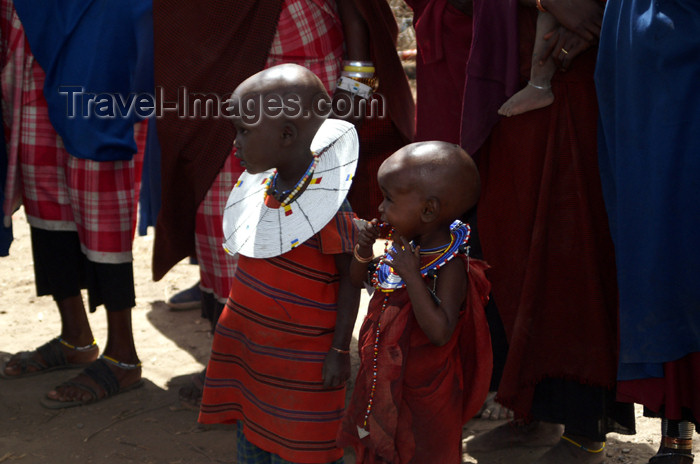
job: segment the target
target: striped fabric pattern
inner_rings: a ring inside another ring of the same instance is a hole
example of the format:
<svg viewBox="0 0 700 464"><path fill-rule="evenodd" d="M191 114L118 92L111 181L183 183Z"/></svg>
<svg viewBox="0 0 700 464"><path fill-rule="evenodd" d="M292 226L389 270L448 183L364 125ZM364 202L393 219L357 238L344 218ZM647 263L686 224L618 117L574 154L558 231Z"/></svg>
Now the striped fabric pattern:
<svg viewBox="0 0 700 464"><path fill-rule="evenodd" d="M342 25L335 10L335 2L327 0L286 0L283 5L277 32L271 46L270 53L266 66L270 67L281 63L295 63L306 67L319 76L329 92L333 90L340 73L342 63L343 45ZM195 232L195 246L200 269L200 285L205 291L212 292L220 302L225 302L230 290L232 281L236 268L236 259L226 254L221 247L224 242L223 229L223 212L229 194L242 170L238 161L234 156L230 155L197 210Z"/></svg>
<svg viewBox="0 0 700 464"><path fill-rule="evenodd" d="M267 259L240 257L228 302L216 328L199 417L201 423L230 423L241 420L247 438L252 444L292 462L325 463L342 458L342 450L336 447L335 440L345 404L345 387L324 389L322 385L322 366L332 341L335 325L339 277L333 254L351 252L354 243L352 213L340 212L321 232L294 249L278 257Z"/></svg>
<svg viewBox="0 0 700 464"><path fill-rule="evenodd" d="M272 453L265 451L248 441L243 432L243 428L240 422L236 428L236 438L237 462L248 464L295 464ZM343 464L343 458L328 464Z"/></svg>

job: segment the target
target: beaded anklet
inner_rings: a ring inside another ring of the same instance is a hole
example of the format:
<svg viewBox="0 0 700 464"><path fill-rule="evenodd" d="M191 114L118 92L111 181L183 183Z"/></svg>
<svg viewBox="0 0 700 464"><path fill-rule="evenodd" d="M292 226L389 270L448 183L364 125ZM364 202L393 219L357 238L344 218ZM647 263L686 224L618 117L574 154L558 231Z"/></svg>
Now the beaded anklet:
<svg viewBox="0 0 700 464"><path fill-rule="evenodd" d="M588 448L573 440L565 435L561 435L561 439L566 441L581 449L586 452L596 454L594 453L599 453L603 451L606 447L606 443L604 441L602 446L600 449L594 450Z"/></svg>
<svg viewBox="0 0 700 464"><path fill-rule="evenodd" d="M61 344L72 350L79 351L79 352L86 351L93 349L97 345L95 339L93 339L92 343L88 345L84 346L76 346L71 344L67 342L61 337L60 336L56 338Z"/></svg>
<svg viewBox="0 0 700 464"><path fill-rule="evenodd" d="M662 447L671 449L680 450L692 450L692 439L684 439L666 436L662 436Z"/></svg>
<svg viewBox="0 0 700 464"><path fill-rule="evenodd" d="M134 364L125 363L117 360L111 357L102 354L101 358L110 363L122 369L127 370L132 370L137 369L143 367L141 362Z"/></svg>
<svg viewBox="0 0 700 464"><path fill-rule="evenodd" d="M551 89L551 85L546 85L542 86L535 84L531 81L528 81L528 85L538 90L549 90Z"/></svg>

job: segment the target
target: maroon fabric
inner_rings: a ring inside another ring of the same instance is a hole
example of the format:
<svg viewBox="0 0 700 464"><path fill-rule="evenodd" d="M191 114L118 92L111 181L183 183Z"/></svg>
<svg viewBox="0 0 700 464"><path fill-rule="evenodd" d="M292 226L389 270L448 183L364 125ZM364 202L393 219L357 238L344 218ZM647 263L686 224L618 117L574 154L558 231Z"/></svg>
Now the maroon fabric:
<svg viewBox="0 0 700 464"><path fill-rule="evenodd" d="M473 0L474 26L471 53L467 69L462 122L461 145L469 154L474 155L489 135L493 127L501 117L496 113L501 105L520 88L518 69L518 55L519 45L517 20L518 0Z"/></svg>
<svg viewBox="0 0 700 464"><path fill-rule="evenodd" d="M416 132L414 141L440 140L459 144L461 130L462 100L466 77L466 69L472 38L472 17L456 9L445 0L409 0L405 2L412 8L418 51L416 63L416 84L417 88L416 111Z"/></svg>
<svg viewBox="0 0 700 464"><path fill-rule="evenodd" d="M672 420L691 420L700 427L700 390L692 387L700 385L700 353L694 352L676 361L664 363L664 378L650 378L618 382L617 397L618 401L643 404L652 411ZM689 412L694 417L689 417Z"/></svg>
<svg viewBox="0 0 700 464"><path fill-rule="evenodd" d="M509 351L498 393L498 400L522 416L529 416L535 386L544 378L559 378L612 389L615 384L617 359L617 293L614 253L603 202L597 160L597 103L593 79L596 53L593 49L578 57L567 72L557 72L551 82L556 101L548 107L501 120L479 153L482 190L478 211L478 222L484 257L492 266L489 276L493 286L493 296L504 324L509 343ZM535 8L520 10L520 40L521 84L526 82L535 32Z"/></svg>
<svg viewBox="0 0 700 464"><path fill-rule="evenodd" d="M282 0L210 0L204 4L175 0L153 0L155 54L155 83L164 93L156 92L157 105L177 101L179 89L186 88L188 92L215 93L225 100L243 80L263 68L275 33ZM153 278L158 281L173 266L182 259L195 254L194 243L195 216L196 210L231 150L234 137L233 126L226 118L179 118L177 111L165 111L157 126L161 146L162 204L156 227L153 257Z"/></svg>
<svg viewBox="0 0 700 464"><path fill-rule="evenodd" d="M465 308L451 340L441 348L432 344L420 328L415 318L407 291L403 289L390 293L386 311L381 311L385 294L377 291L371 301L367 316L360 331L359 346L361 363L352 397L338 435L338 446L355 446L358 464L390 463L455 463L461 461L461 439L462 427L476 412L483 402L488 391L492 365L492 357L489 333L484 311L490 287L484 273L487 266L483 261L472 260L468 266L464 257L465 266L469 273L469 291ZM375 333L380 326L376 390L366 428L370 433L365 438L359 439L357 427L362 427L372 385Z"/></svg>
<svg viewBox="0 0 700 464"><path fill-rule="evenodd" d="M377 172L383 161L400 148L406 144L405 139L389 118L380 118L365 119L358 132L360 147L360 156L351 188L348 194L348 199L353 210L358 217L368 219L379 217L378 207L383 199L383 195L378 185Z"/></svg>
<svg viewBox="0 0 700 464"><path fill-rule="evenodd" d="M238 0L234 2L222 0L207 2L206 8L195 2L191 3L174 0L154 0L155 66L156 86L165 88L164 96L157 94L157 103L177 101L178 89L184 86L191 92L217 93L223 96L229 96L240 82L264 67L276 28L283 0ZM232 125L226 119L180 119L176 112L166 112L158 122L158 133L162 151L162 207L157 221L153 257L153 278L158 280L181 259L195 254L194 237L195 212L231 150L234 137ZM355 0L369 27L372 50L380 83L378 92L385 97L386 111L393 124L391 143L384 142L376 152L363 145L361 157L365 163L378 164L414 137L414 104L408 81L395 48L398 28L388 3L371 0ZM366 199L380 197L375 170L367 181L368 196L356 198L355 207L370 214L377 207ZM381 127L387 122L370 120L365 123L370 134L375 123Z"/></svg>

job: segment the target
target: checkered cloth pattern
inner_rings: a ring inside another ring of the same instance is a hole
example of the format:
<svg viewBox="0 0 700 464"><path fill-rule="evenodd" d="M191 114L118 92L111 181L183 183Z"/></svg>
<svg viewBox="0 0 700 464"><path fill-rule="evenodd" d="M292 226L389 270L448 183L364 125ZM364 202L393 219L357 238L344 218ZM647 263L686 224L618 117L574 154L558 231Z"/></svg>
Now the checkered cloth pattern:
<svg viewBox="0 0 700 464"><path fill-rule="evenodd" d="M240 164L234 156L229 156L219 174L215 179L203 202L201 203L196 215L195 236L196 255L200 270L200 286L204 291L211 292L221 304L226 302L234 274L237 267L238 256L231 256L223 250L222 245L224 241L223 232L223 212L230 192L241 171Z"/></svg>
<svg viewBox="0 0 700 464"><path fill-rule="evenodd" d="M9 217L19 203L23 203L28 221L32 226L48 230L78 230L83 250L91 261L109 263L131 262L131 250L136 218L136 209L147 123L138 124L134 134L140 151L131 161L99 162L75 158L67 153L59 136L50 123L47 104L43 95L44 73L32 55L22 27L11 0L1 0L0 5L3 51L1 71L5 128L8 144L8 172L5 201L2 211Z"/></svg>
<svg viewBox="0 0 700 464"><path fill-rule="evenodd" d="M329 92L334 89L342 66L343 43L342 26L335 8L335 2L324 0L285 0L281 14L277 32L271 46L267 67L285 63L295 63L306 67L319 76ZM229 157L197 210L195 232L195 246L200 269L201 286L204 290L213 292L218 301L226 303L237 264L237 260L224 252L222 246L224 241L222 220L224 207L235 182L242 171L238 162L233 155Z"/></svg>
<svg viewBox="0 0 700 464"><path fill-rule="evenodd" d="M136 124L134 133L138 151L130 161L94 161L70 156L68 162L68 183L71 202L83 251L91 261L105 263L123 263L132 261L132 246L136 223L138 199L147 129L147 120Z"/></svg>
<svg viewBox="0 0 700 464"><path fill-rule="evenodd" d="M64 166L68 157L60 138L53 129L49 120L47 104L43 96L44 73L29 50L22 26L11 1L3 0L0 4L2 39L2 89L5 130L8 152L8 171L3 210L5 216L11 216L18 205L23 203L30 224L53 230L76 230L65 181L66 175Z"/></svg>
<svg viewBox="0 0 700 464"><path fill-rule="evenodd" d="M343 50L343 40L342 25L335 7L335 2L323 0L286 0L284 4L279 20L277 31L270 49L266 66L270 67L281 64L294 63L311 69L321 80L328 91L332 93L335 88L342 62Z"/></svg>

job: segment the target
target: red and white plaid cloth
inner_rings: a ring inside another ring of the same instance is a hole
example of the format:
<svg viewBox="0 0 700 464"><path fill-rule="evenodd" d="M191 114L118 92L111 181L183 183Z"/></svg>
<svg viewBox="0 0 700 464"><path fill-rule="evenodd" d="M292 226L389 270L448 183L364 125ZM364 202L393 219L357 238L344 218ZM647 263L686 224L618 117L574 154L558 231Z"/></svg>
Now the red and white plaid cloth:
<svg viewBox="0 0 700 464"><path fill-rule="evenodd" d="M137 212L147 128L147 120L135 125L135 139L138 151L130 161L94 161L69 156L67 169L69 194L82 249L90 261L103 263L123 263L132 261L132 247L136 224Z"/></svg>
<svg viewBox="0 0 700 464"><path fill-rule="evenodd" d="M270 67L281 64L293 63L306 67L311 70L321 79L329 93L333 93L341 69L344 43L342 24L336 9L335 1L321 0L286 0L280 15L277 31L271 45L266 66Z"/></svg>
<svg viewBox="0 0 700 464"><path fill-rule="evenodd" d="M21 201L24 206L28 222L35 227L48 230L77 230L83 250L91 261L111 263L131 262L141 169L146 132L146 123L139 123L135 132L139 153L129 162L97 162L75 158L67 153L60 137L50 123L47 104L42 91L45 75L31 53L22 27L11 0L0 0L0 27L2 31L1 83L2 87L5 133L8 149L8 172L3 210L5 216L9 218Z"/></svg>
<svg viewBox="0 0 700 464"><path fill-rule="evenodd" d="M343 35L342 26L335 5L335 0L285 0L266 66L269 67L280 64L293 63L305 66L319 76L329 92L333 91L341 71L343 52ZM213 293L219 302L226 303L236 268L237 258L225 253L222 246L224 241L222 219L224 207L235 182L242 170L236 157L230 156L199 207L196 216L195 239L197 258L200 269L200 286L205 291Z"/></svg>

